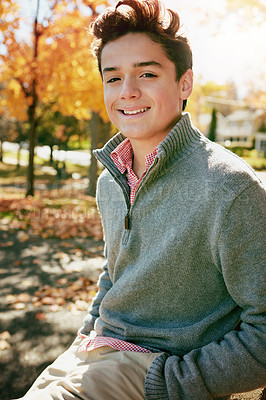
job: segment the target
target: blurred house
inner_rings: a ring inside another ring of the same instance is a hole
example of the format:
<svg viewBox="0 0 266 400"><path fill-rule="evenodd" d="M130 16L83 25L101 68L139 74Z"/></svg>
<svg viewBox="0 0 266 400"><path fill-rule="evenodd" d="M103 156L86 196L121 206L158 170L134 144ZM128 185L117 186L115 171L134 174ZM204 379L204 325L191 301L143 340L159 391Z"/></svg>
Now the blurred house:
<svg viewBox="0 0 266 400"><path fill-rule="evenodd" d="M216 116L217 118L216 141L221 144L227 147L243 147L250 148L254 146L257 150L266 152L266 111L261 109L251 110L253 109L241 109L233 111L230 115L224 116L218 112Z"/></svg>

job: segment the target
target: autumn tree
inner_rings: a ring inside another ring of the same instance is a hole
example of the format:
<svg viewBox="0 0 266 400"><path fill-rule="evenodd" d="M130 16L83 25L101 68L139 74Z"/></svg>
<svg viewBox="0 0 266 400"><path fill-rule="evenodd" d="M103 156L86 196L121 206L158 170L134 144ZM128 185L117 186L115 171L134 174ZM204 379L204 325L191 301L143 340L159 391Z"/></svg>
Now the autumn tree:
<svg viewBox="0 0 266 400"><path fill-rule="evenodd" d="M5 0L0 4L2 44L5 50L0 54L2 62L0 66L1 80L4 84L3 94L4 98L2 104L11 116L15 116L22 121L28 120L29 126L29 139L30 145L27 184L27 195L34 195L34 152L37 128L40 125L45 108L49 108L53 111L59 111L65 115L72 115L79 119L90 119L92 110L100 114L103 119L107 118L104 109L100 79L95 61L90 52L90 40L86 28L97 14L97 5L108 5L106 0L79 1L75 0L46 0L50 7L49 15L41 16L40 9L40 0L38 0L33 23L31 37L29 41L20 38L19 32L22 15L18 3L14 0ZM79 7L86 8L88 16L83 15Z"/></svg>

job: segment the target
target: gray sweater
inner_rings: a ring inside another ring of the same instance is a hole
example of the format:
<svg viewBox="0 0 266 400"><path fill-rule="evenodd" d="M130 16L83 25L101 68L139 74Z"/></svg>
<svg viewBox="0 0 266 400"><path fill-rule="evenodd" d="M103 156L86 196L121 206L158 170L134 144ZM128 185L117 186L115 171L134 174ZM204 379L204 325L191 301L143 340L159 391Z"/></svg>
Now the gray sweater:
<svg viewBox="0 0 266 400"><path fill-rule="evenodd" d="M252 390L266 384L265 340L266 336L265 299L265 246L265 192L259 180L251 168L235 155L204 137L191 123L189 114L185 114L159 146L158 155L139 186L132 207L129 201L129 191L125 174L121 174L110 157L110 152L125 138L119 133L94 154L106 167L98 181L97 200L104 231L106 264L99 281L99 291L84 321L82 333L89 333L93 328L100 336L109 336L132 342L153 351L164 352L151 365L145 380L145 395L148 400L204 400L216 398L225 399L233 393Z"/></svg>

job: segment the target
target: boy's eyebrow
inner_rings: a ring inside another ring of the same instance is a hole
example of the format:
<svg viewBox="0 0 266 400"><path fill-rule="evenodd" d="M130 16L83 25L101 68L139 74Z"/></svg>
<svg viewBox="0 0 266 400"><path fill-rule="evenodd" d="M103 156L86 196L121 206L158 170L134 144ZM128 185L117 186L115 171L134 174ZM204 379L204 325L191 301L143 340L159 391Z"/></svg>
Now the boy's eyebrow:
<svg viewBox="0 0 266 400"><path fill-rule="evenodd" d="M143 62L139 62L134 64L134 68L149 66L156 66L160 68L162 68L162 64L156 61L147 61ZM117 67L105 67L102 72L103 74L107 72L110 72L119 70L119 68Z"/></svg>
<svg viewBox="0 0 266 400"><path fill-rule="evenodd" d="M103 74L107 72L110 72L118 70L118 68L116 67L105 67L102 72Z"/></svg>
<svg viewBox="0 0 266 400"><path fill-rule="evenodd" d="M134 67L137 67L135 68L139 67L152 66L156 66L162 68L162 66L159 62L153 61L147 61L145 62L141 62L134 64Z"/></svg>

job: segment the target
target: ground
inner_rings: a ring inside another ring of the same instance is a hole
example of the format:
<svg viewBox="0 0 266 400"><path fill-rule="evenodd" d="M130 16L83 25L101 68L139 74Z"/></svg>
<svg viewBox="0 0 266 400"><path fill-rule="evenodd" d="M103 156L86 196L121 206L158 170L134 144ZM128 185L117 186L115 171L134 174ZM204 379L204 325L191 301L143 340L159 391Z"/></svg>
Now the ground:
<svg viewBox="0 0 266 400"><path fill-rule="evenodd" d="M0 270L1 274L0 287L0 310L0 333L6 332L0 340L0 399L8 400L22 396L42 370L70 345L82 323L90 299L95 293L95 285L100 269L102 250L102 244L101 240L87 239L80 240L67 239L63 241L59 239L39 239L20 242L17 238L17 234L8 236L8 241L13 242L11 246L0 249ZM63 254L69 254L69 259L64 264L59 257ZM89 257L85 259L81 254L83 250L89 251ZM70 250L76 250L78 245L79 251L78 256ZM77 268L79 260L82 269ZM85 291L89 292L89 296L85 295ZM81 300L83 295L85 300Z"/></svg>
<svg viewBox="0 0 266 400"><path fill-rule="evenodd" d="M42 182L36 182L41 189L37 190L34 198L24 198L24 187L19 181L15 184L3 181L0 204L0 394L1 400L8 400L23 396L40 372L71 344L80 328L87 309L97 289L96 285L103 261L103 244L100 220L96 208L95 199L85 195L82 183L70 181L63 184L59 182L48 185Z"/></svg>

